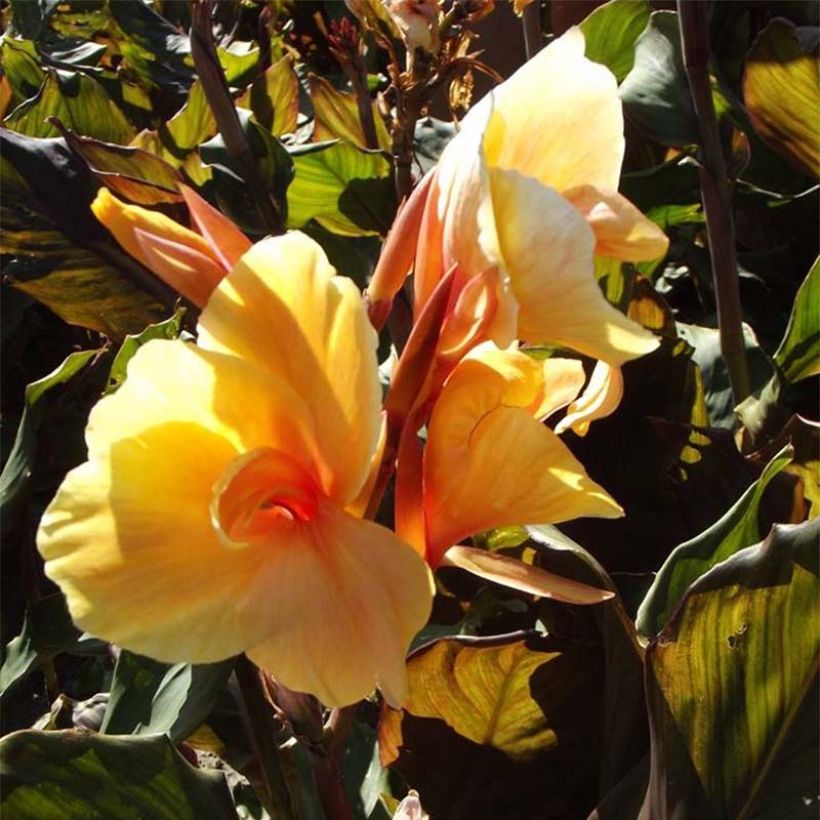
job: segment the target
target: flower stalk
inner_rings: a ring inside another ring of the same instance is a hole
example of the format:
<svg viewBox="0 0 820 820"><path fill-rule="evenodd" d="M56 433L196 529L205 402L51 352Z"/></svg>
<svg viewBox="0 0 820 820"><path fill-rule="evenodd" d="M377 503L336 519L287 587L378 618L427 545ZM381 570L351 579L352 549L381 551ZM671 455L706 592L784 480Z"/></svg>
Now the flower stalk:
<svg viewBox="0 0 820 820"><path fill-rule="evenodd" d="M738 405L751 393L744 342L730 189L712 96L709 74L708 4L697 0L677 0L685 68L699 125L701 154L699 174L711 259L719 327L720 347L728 370L734 405Z"/></svg>

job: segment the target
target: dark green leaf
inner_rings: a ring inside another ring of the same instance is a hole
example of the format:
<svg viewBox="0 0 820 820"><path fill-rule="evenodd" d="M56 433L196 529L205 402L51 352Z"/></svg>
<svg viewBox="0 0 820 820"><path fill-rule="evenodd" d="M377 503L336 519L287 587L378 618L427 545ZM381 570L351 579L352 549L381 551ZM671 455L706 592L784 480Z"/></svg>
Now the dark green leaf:
<svg viewBox="0 0 820 820"><path fill-rule="evenodd" d="M0 206L3 227L2 252L12 256L3 272L13 285L44 304L67 322L91 328L117 338L139 331L163 315L162 301L171 301L170 290L123 252L89 210L96 189L84 164L69 151L63 140L37 140L2 130L0 134L3 197Z"/></svg>
<svg viewBox="0 0 820 820"><path fill-rule="evenodd" d="M134 734L139 735L165 733L176 743L186 739L206 721L233 669L234 658L219 663L194 665L186 664L167 665L121 649L114 673L109 704L100 730L107 734Z"/></svg>
<svg viewBox="0 0 820 820"><path fill-rule="evenodd" d="M636 42L634 66L620 86L620 95L627 115L658 142L671 146L681 146L698 142L699 130L683 65L677 13L658 10L652 14L647 27Z"/></svg>
<svg viewBox="0 0 820 820"><path fill-rule="evenodd" d="M820 257L813 265L797 294L786 332L774 358L787 380L795 382L820 373Z"/></svg>
<svg viewBox="0 0 820 820"><path fill-rule="evenodd" d="M659 571L638 612L636 627L642 635L649 637L659 634L672 615L685 592L696 580L718 563L760 540L759 508L765 491L771 480L792 461L792 448L786 448L771 461L760 477L722 517L705 531L693 539L678 546L669 556Z"/></svg>
<svg viewBox="0 0 820 820"><path fill-rule="evenodd" d="M46 661L63 652L80 655L99 654L107 650L108 644L83 634L74 626L67 608L64 596L59 592L44 597L28 608L20 635L8 643L0 673L0 699L4 698L14 685Z"/></svg>
<svg viewBox="0 0 820 820"><path fill-rule="evenodd" d="M237 815L224 776L218 772L192 768L174 748L170 740L164 736L142 737L108 737L81 730L46 732L28 730L11 734L0 740L0 781L2 785L2 808L8 817L31 818L59 818L63 820L197 820L235 820Z"/></svg>
<svg viewBox="0 0 820 820"><path fill-rule="evenodd" d="M610 0L594 10L580 25L586 40L585 54L588 59L604 64L610 69L620 83L633 67L636 41L648 24L651 12L650 4L645 0Z"/></svg>
<svg viewBox="0 0 820 820"><path fill-rule="evenodd" d="M767 820L816 817L818 803L820 762L818 738L818 656L820 652L820 588L817 545L820 534L820 518L800 525L776 526L763 542L739 552L701 577L690 589L670 624L647 651L647 681L653 749L650 782L644 811L647 817L757 818Z"/></svg>

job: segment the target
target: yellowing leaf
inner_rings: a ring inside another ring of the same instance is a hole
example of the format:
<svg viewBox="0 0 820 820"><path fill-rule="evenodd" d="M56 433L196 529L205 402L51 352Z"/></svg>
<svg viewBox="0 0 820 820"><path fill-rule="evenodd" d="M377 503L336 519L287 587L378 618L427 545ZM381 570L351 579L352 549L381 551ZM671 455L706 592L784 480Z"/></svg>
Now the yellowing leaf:
<svg viewBox="0 0 820 820"><path fill-rule="evenodd" d="M818 126L820 122L819 65L816 52L808 52L801 46L798 31L793 24L783 19L774 19L755 42L747 58L743 87L745 104L758 133L770 147L788 159L793 166L816 178L820 175L820 143L818 139Z"/></svg>
<svg viewBox="0 0 820 820"><path fill-rule="evenodd" d="M370 148L365 137L355 95L349 92L343 92L336 89L324 78L310 75L310 93L314 107L315 117L313 137L314 141L320 141L332 139L341 139L349 141L362 148ZM391 141L383 121L372 102L371 105L378 147L384 150L390 149Z"/></svg>
<svg viewBox="0 0 820 820"><path fill-rule="evenodd" d="M297 126L299 89L298 79L293 69L293 61L289 56L285 56L270 66L261 77L257 78L245 92L238 99L236 105L252 111L258 123L268 129L276 136L294 132Z"/></svg>

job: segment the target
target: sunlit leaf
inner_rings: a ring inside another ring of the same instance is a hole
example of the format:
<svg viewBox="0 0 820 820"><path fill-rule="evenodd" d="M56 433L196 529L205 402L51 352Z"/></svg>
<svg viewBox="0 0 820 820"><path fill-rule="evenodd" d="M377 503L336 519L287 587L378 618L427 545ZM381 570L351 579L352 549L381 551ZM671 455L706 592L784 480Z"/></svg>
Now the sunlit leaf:
<svg viewBox="0 0 820 820"><path fill-rule="evenodd" d="M647 650L648 696L653 747L651 775L646 807L648 817L671 816L730 818L812 818L818 807L818 674L820 602L817 543L820 536L820 518L800 525L776 526L763 542L739 552L701 577L690 589L668 627Z"/></svg>
<svg viewBox="0 0 820 820"><path fill-rule="evenodd" d="M677 15L673 12L659 11L652 14L647 27L637 40L635 48L634 66L621 84L620 93L626 114L655 139L664 145L681 146L697 142L699 135L698 125L683 64Z"/></svg>
<svg viewBox="0 0 820 820"><path fill-rule="evenodd" d="M383 761L398 757L394 765L410 785L423 795L425 807L433 817L446 816L454 805L460 805L466 816L505 818L536 816L536 810L550 816L561 816L574 801L593 801L590 778L595 776L601 710L600 689L600 655L587 647L565 645L553 640L519 635L477 639L448 637L418 649L408 660L410 693L403 712L383 712L379 734ZM475 771L493 772L493 778L475 777Z"/></svg>
<svg viewBox="0 0 820 820"><path fill-rule="evenodd" d="M226 82L231 86L243 86L248 82L258 66L260 55L259 47L250 42L234 41L226 48L218 47L217 51L220 63L223 69Z"/></svg>
<svg viewBox="0 0 820 820"><path fill-rule="evenodd" d="M586 40L585 54L587 58L606 65L612 72L620 83L633 67L636 41L648 24L651 12L650 4L645 0L610 0L594 10L580 25Z"/></svg>
<svg viewBox="0 0 820 820"><path fill-rule="evenodd" d="M299 81L293 69L293 59L289 56L285 56L270 66L262 76L258 77L238 99L236 103L238 107L252 110L258 123L271 131L274 136L279 136L296 131L299 99Z"/></svg>
<svg viewBox="0 0 820 820"><path fill-rule="evenodd" d="M36 50L32 42L27 40L17 40L6 36L0 46L0 56L4 73L9 83L11 93L10 104L11 108L36 95L45 80L45 71L39 64Z"/></svg>
<svg viewBox="0 0 820 820"><path fill-rule="evenodd" d="M111 685L111 695L101 728L102 732L109 735L126 734L143 735L165 733L176 743L187 739L207 718L233 669L234 658L219 663L194 665L186 664L168 665L122 650L118 658Z"/></svg>
<svg viewBox="0 0 820 820"><path fill-rule="evenodd" d="M134 135L134 128L96 80L81 73L68 74L51 69L46 69L46 76L42 86L35 97L23 103L11 112L3 122L4 126L19 133L36 137L54 137L59 135L59 130L47 120L51 117L56 117L67 127L81 135L119 144L126 144Z"/></svg>
<svg viewBox="0 0 820 820"><path fill-rule="evenodd" d="M160 820L195 820L206 817L216 820L235 820L236 814L227 784L221 772L194 768L177 752L168 737L110 737L80 730L45 732L28 730L9 734L0 741L0 773L2 777L2 808L9 817L58 817L62 820L86 820L90 818L139 817Z"/></svg>
<svg viewBox="0 0 820 820"><path fill-rule="evenodd" d="M395 191L391 174L391 164L381 152L361 150L346 141L314 144L291 152L295 168L295 178L288 190L288 227L298 228L314 218L328 230L344 235L386 234L396 209Z"/></svg>
<svg viewBox="0 0 820 820"><path fill-rule="evenodd" d="M820 148L817 137L817 124L820 119L820 98L817 91L820 80L820 66L815 45L806 47L801 43L800 32L790 21L778 19L772 21L756 40L748 54L743 83L743 94L747 110L757 131L767 144L787 158L794 166L815 178L820 177Z"/></svg>
<svg viewBox="0 0 820 820"><path fill-rule="evenodd" d="M774 358L786 378L792 383L820 373L820 257L813 265L797 293L786 332Z"/></svg>
<svg viewBox="0 0 820 820"><path fill-rule="evenodd" d="M689 586L715 565L760 540L759 508L765 491L772 479L789 464L792 458L791 447L776 456L762 473L760 477L720 519L697 537L678 546L669 556L659 571L638 612L636 627L641 634L650 637L659 633L666 624Z"/></svg>
<svg viewBox="0 0 820 820"><path fill-rule="evenodd" d="M391 141L384 122L374 104L370 103L378 146L368 146L360 116L355 93L338 91L325 78L310 75L310 94L314 109L314 121L313 140L317 142L338 139L345 140L363 149L370 147L377 147L383 150L389 150Z"/></svg>

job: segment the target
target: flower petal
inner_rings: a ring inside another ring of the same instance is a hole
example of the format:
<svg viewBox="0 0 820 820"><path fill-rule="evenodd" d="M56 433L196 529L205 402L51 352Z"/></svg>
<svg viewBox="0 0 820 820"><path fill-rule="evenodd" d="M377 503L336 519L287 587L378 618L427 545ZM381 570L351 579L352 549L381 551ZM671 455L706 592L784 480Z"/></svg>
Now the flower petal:
<svg viewBox="0 0 820 820"><path fill-rule="evenodd" d="M559 434L571 428L578 436L585 436L589 429L591 422L611 415L619 406L624 390L624 383L621 369L600 361L595 366L588 385L581 396L571 404L566 415L556 426L555 431Z"/></svg>
<svg viewBox="0 0 820 820"><path fill-rule="evenodd" d="M493 207L497 215L496 248L491 248L492 237L489 231L482 231L482 239L488 252L509 275L512 289L520 306L518 329L519 339L533 343L552 342L617 365L654 350L658 345L657 339L648 331L622 314L607 302L594 278L593 267L594 235L583 216L555 191L517 172L492 169L491 174Z"/></svg>
<svg viewBox="0 0 820 820"><path fill-rule="evenodd" d="M582 184L591 184L604 190L617 191L624 150L623 115L615 78L608 69L584 57L584 34L577 28L573 28L539 52L492 92L494 104L484 141L487 162L490 167L516 170L561 192Z"/></svg>
<svg viewBox="0 0 820 820"><path fill-rule="evenodd" d="M225 272L229 271L239 259L252 245L251 241L238 229L234 223L204 199L191 188L185 185L179 187L195 225L201 234L209 242L214 254L219 260Z"/></svg>
<svg viewBox="0 0 820 820"><path fill-rule="evenodd" d="M199 320L199 343L202 348L231 353L287 382L302 398L313 414L323 465L320 477L324 491L344 506L356 497L367 477L380 432L381 389L378 380L376 351L377 337L368 320L361 296L353 281L335 275L320 246L304 234L293 232L254 244L215 291Z"/></svg>
<svg viewBox="0 0 820 820"><path fill-rule="evenodd" d="M96 635L156 659L169 662L211 662L229 657L264 639L270 627L259 622L250 590L269 549L229 550L222 546L210 522L211 495L226 466L243 450L266 443L301 454L300 437L309 446L299 423L299 400L286 386L232 358L202 352L182 342L153 341L141 348L129 365L129 379L115 394L102 400L93 410L88 429L89 461L69 474L42 519L37 541L48 574L65 592L71 613L78 625Z"/></svg>
<svg viewBox="0 0 820 820"><path fill-rule="evenodd" d="M477 532L502 525L560 522L583 516L619 517L621 509L597 484L590 480L583 468L557 436L532 416L542 408L543 376L537 362L538 378L526 377L533 372L516 358L528 358L505 350L507 362L500 364L482 350L474 357L463 360L453 372L437 402L430 421L424 457L424 503L428 542L428 559L434 567L448 547Z"/></svg>
<svg viewBox="0 0 820 820"><path fill-rule="evenodd" d="M668 250L669 241L663 231L625 198L616 192L603 192L591 185L583 185L562 193L586 218L595 235L596 241L595 253L599 255L633 262L654 260L664 256Z"/></svg>
<svg viewBox="0 0 820 820"><path fill-rule="evenodd" d="M400 707L406 695L405 653L413 636L425 623L431 610L432 588L430 573L420 556L390 531L370 521L356 519L326 503L311 522L291 526L288 537L270 545L270 560L248 595L257 597L258 619L275 626L268 638L251 649L248 655L290 689L313 693L327 706L344 706L369 694L378 685L389 704Z"/></svg>

